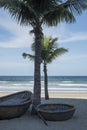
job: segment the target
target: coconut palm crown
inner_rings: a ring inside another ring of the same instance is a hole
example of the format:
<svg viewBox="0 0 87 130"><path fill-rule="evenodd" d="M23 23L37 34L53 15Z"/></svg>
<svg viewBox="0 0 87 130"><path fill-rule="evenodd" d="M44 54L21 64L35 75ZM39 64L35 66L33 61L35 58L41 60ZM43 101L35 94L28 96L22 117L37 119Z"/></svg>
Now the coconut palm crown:
<svg viewBox="0 0 87 130"><path fill-rule="evenodd" d="M32 30L33 34L34 32L35 40L35 57L34 82L34 100L33 100L35 105L41 103L41 88L40 77L40 73L41 55L41 42L43 38L42 24L45 24L49 26L55 26L61 22L64 21L68 23L71 23L75 21L75 15L79 14L79 15L81 14L83 10L87 9L87 0L0 0L0 8L4 8L6 11L7 9L11 16L11 17L15 18L17 22L21 25L27 25L25 26L31 25L33 29Z"/></svg>

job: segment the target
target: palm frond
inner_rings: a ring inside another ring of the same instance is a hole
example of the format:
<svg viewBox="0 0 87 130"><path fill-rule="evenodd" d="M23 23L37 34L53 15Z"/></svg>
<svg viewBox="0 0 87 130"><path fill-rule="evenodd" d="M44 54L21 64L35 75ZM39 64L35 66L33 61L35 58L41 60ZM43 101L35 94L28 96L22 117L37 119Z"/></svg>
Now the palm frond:
<svg viewBox="0 0 87 130"><path fill-rule="evenodd" d="M75 12L77 14L81 14L83 10L86 10L87 8L87 0L67 0L67 2L62 5L66 8L68 8L68 10L70 10L73 14L74 16Z"/></svg>
<svg viewBox="0 0 87 130"><path fill-rule="evenodd" d="M11 16L13 17L21 24L27 25L30 24L33 26L36 24L37 18L39 21L39 23L44 23L50 26L52 25L56 25L62 21L68 22L70 23L75 21L75 14L81 14L83 10L87 9L87 1L85 0L66 0L68 1L64 0L0 0L0 7L4 7L3 8L8 10L9 11Z"/></svg>
<svg viewBox="0 0 87 130"><path fill-rule="evenodd" d="M58 48L58 43L57 42L58 38L47 37L45 36L42 43L42 47L41 54L42 60L46 62L47 63L53 62L51 61L54 60L54 59L68 51L67 49L63 48Z"/></svg>
<svg viewBox="0 0 87 130"><path fill-rule="evenodd" d="M31 47L32 51L35 51L35 43L32 43Z"/></svg>
<svg viewBox="0 0 87 130"><path fill-rule="evenodd" d="M62 48L57 48L57 49L50 53L51 54L47 57L46 61L47 63L51 63L54 59L60 56L66 52L68 52L68 49Z"/></svg>
<svg viewBox="0 0 87 130"><path fill-rule="evenodd" d="M51 36L51 40L48 44L48 50L55 51L53 50L57 49L58 45L57 42L58 38L52 38Z"/></svg>
<svg viewBox="0 0 87 130"><path fill-rule="evenodd" d="M27 58L27 56L30 60L34 61L35 57L35 56L30 54L24 53L22 54L23 58Z"/></svg>
<svg viewBox="0 0 87 130"><path fill-rule="evenodd" d="M24 53L22 54L23 58L26 58L28 56L26 55L28 54Z"/></svg>
<svg viewBox="0 0 87 130"><path fill-rule="evenodd" d="M35 57L35 55L28 54L28 58L32 61L34 61Z"/></svg>
<svg viewBox="0 0 87 130"><path fill-rule="evenodd" d="M29 4L27 6L26 2L25 2L21 0L0 0L0 7L1 7L9 11L11 16L15 18L20 24L25 24L26 25L31 23L32 25L33 23L33 18L34 20L37 16L34 10ZM31 22L32 20L32 24Z"/></svg>
<svg viewBox="0 0 87 130"><path fill-rule="evenodd" d="M68 23L75 22L75 18L72 13L70 13L66 8L65 10L62 6L59 10L58 12L56 8L54 11L50 11L46 14L45 14L43 19L45 20L43 20L44 22L45 23L49 26L53 26L54 25L55 26L61 22L63 22L63 21Z"/></svg>
<svg viewBox="0 0 87 130"><path fill-rule="evenodd" d="M42 21L44 21L44 23L45 23L49 26L55 25L55 26L59 23L64 21L68 23L75 22L75 15L78 15L76 14L80 15L82 12L82 11L87 9L87 1L85 0L66 0L68 1L64 0L61 0L60 4L59 2L58 2L55 7L54 7L49 11L44 14Z"/></svg>

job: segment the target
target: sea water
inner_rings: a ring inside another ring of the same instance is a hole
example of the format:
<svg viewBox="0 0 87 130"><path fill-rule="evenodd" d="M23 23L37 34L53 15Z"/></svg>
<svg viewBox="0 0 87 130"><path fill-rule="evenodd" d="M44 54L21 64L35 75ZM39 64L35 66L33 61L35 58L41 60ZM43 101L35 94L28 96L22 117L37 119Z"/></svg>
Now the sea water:
<svg viewBox="0 0 87 130"><path fill-rule="evenodd" d="M87 76L49 76L48 79L48 88L50 92L87 92ZM0 76L0 92L15 92L19 91L28 90L33 92L34 82L34 77L32 76ZM44 91L44 77L41 77L41 90Z"/></svg>

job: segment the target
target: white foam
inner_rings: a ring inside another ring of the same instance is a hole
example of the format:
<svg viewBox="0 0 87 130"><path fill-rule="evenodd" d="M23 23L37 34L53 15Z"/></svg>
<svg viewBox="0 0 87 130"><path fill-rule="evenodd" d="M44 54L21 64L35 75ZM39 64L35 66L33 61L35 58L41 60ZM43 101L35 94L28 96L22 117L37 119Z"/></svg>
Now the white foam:
<svg viewBox="0 0 87 130"><path fill-rule="evenodd" d="M83 86L81 87L86 86L87 88L87 84L83 84L79 83L81 84L57 84L60 86Z"/></svg>

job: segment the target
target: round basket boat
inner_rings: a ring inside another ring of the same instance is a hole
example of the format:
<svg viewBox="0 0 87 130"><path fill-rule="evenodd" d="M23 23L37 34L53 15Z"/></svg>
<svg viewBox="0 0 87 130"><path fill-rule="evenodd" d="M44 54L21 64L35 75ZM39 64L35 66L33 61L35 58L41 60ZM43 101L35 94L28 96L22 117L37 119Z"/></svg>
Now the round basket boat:
<svg viewBox="0 0 87 130"><path fill-rule="evenodd" d="M66 104L42 104L38 106L37 109L37 110L45 120L54 121L62 121L67 120L71 118L72 118L73 114L74 114L75 110L74 106Z"/></svg>
<svg viewBox="0 0 87 130"><path fill-rule="evenodd" d="M15 93L2 97L0 97L0 120L6 119L10 119L22 116L28 109L32 101L32 93L29 91L23 91Z"/></svg>

